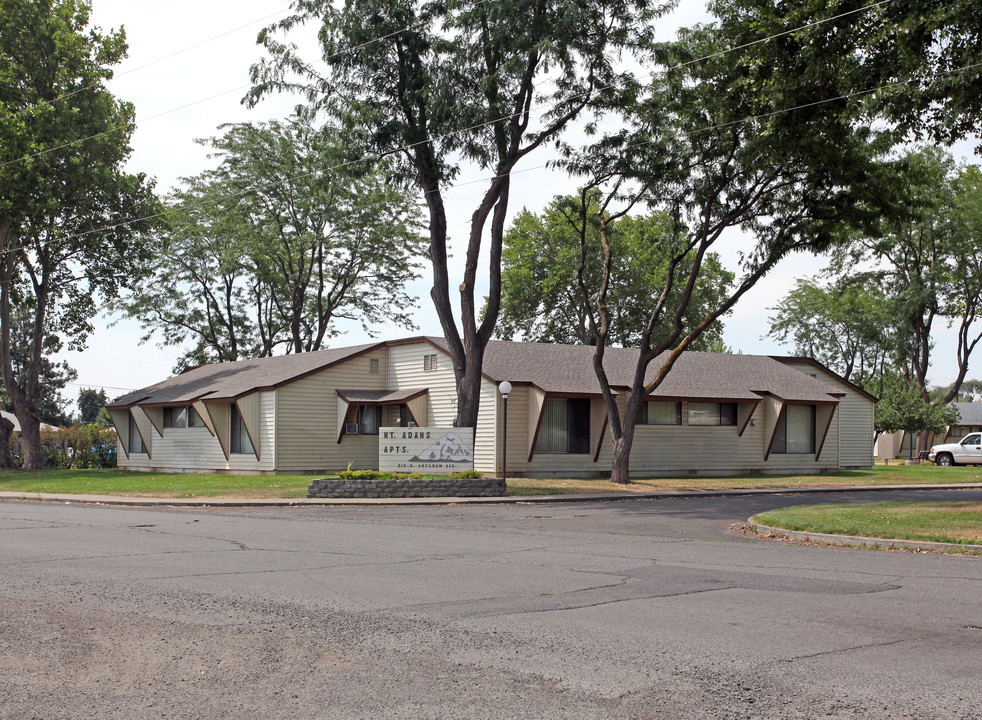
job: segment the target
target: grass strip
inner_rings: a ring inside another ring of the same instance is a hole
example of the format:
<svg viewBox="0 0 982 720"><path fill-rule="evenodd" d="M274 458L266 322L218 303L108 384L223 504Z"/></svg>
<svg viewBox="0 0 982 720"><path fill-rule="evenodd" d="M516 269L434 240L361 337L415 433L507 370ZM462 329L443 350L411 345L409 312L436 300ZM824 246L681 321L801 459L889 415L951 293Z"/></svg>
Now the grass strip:
<svg viewBox="0 0 982 720"><path fill-rule="evenodd" d="M0 471L0 491L76 494L94 494L174 498L213 497L254 498L304 498L311 480L326 474L280 475L241 475L210 473L152 473L113 469L101 470L50 469L39 471ZM605 479L561 479L508 478L508 490L510 495L538 495L584 493L631 493L668 490L702 490L840 486L847 485L891 485L957 483L982 483L982 468L972 467L941 468L927 464L918 466L878 465L869 470L857 470L817 475L738 475L726 477L687 477L639 479L626 486L614 484Z"/></svg>
<svg viewBox="0 0 982 720"><path fill-rule="evenodd" d="M845 535L902 540L911 540L982 545L982 502L935 502L899 501L893 502L796 506L765 512L755 516L754 520L764 525L790 530L813 533Z"/></svg>

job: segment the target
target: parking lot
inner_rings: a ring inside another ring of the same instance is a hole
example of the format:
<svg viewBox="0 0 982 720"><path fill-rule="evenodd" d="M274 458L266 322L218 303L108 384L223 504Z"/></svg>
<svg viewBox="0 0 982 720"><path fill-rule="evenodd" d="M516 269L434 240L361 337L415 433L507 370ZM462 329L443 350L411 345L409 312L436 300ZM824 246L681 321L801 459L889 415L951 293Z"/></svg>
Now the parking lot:
<svg viewBox="0 0 982 720"><path fill-rule="evenodd" d="M730 526L765 508L795 503L896 499L913 493L810 496L785 496L550 505L338 508L132 509L16 502L0 503L0 718L199 718L210 717L319 718L982 718L982 558L802 546L750 538ZM934 492L914 496L979 499L981 492Z"/></svg>

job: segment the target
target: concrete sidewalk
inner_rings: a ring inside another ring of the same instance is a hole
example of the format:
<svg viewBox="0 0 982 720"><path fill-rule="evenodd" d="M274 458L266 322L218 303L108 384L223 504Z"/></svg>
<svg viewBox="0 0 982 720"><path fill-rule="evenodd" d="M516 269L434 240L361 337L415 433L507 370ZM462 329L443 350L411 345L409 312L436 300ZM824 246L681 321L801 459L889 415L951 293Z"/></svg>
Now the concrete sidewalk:
<svg viewBox="0 0 982 720"><path fill-rule="evenodd" d="M0 491L0 500L38 501L60 503L155 507L279 507L302 506L376 506L558 503L619 501L710 497L814 494L895 491L982 489L982 483L963 483L957 484L828 486L692 491L670 491L489 497L403 498L358 498L336 499L310 498L276 499L222 498L167 498L81 494L56 494L9 491Z"/></svg>

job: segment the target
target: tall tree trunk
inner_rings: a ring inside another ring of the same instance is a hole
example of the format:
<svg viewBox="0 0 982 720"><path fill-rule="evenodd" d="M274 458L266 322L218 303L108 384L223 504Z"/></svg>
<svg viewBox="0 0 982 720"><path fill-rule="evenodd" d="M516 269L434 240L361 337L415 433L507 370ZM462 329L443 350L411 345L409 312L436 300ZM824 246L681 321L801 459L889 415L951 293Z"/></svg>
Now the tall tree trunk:
<svg viewBox="0 0 982 720"><path fill-rule="evenodd" d="M40 388L37 375L40 361L46 297L38 297L34 321L32 349L32 360L28 369L29 377L22 379L22 386L14 376L11 343L12 326L10 290L14 277L14 268L17 256L13 241L13 234L8 226L0 227L0 371L5 389L13 404L15 413L21 425L21 439L25 469L41 469L45 467L40 437Z"/></svg>
<svg viewBox="0 0 982 720"><path fill-rule="evenodd" d="M633 443L633 433L631 436L623 435L619 438L613 439L612 462L610 481L615 484L630 484L630 459Z"/></svg>

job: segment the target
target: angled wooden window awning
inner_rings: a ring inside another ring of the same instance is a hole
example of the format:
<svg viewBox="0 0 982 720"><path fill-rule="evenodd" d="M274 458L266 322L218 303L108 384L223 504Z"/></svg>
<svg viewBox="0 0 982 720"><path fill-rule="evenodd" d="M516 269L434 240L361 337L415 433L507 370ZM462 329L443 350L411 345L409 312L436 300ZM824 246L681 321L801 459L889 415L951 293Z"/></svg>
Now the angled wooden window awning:
<svg viewBox="0 0 982 720"><path fill-rule="evenodd" d="M380 405L384 406L405 404L417 426L426 426L427 420L427 402L428 388L408 388L396 390L344 389L336 390L338 401L338 442L340 442L345 430L345 420L348 414L349 407L356 405Z"/></svg>

